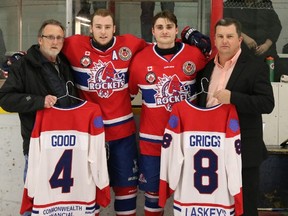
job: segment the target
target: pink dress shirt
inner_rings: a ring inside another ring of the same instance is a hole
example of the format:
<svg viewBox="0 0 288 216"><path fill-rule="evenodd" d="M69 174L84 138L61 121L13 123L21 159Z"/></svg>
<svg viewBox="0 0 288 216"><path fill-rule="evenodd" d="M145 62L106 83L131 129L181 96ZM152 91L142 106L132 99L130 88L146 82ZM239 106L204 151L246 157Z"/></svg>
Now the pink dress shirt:
<svg viewBox="0 0 288 216"><path fill-rule="evenodd" d="M225 62L224 66L220 65L218 58L219 58L218 53L215 57L214 60L215 66L211 76L209 87L208 89L207 102L206 106L209 107L219 104L218 100L214 97L213 96L216 91L223 89L225 89L228 81L230 77L241 52L240 48L239 51L235 54L233 58L228 61Z"/></svg>

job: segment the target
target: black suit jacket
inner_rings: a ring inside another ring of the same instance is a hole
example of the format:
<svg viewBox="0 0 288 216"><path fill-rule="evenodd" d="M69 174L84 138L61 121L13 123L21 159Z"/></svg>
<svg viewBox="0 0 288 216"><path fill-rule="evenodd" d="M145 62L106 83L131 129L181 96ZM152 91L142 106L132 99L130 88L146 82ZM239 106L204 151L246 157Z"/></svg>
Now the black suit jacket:
<svg viewBox="0 0 288 216"><path fill-rule="evenodd" d="M260 165L263 160L267 157L267 150L263 140L262 114L266 114L271 113L274 107L274 99L272 87L269 78L269 70L268 65L264 62L252 59L242 53L241 53L232 72L231 76L225 88L231 91L231 103L236 106L240 124L241 136L242 160L243 167L255 167ZM197 91L201 92L201 80L205 91L208 92L208 82L202 79L204 77L208 78L209 81L215 65L213 58L206 66L203 71L199 72L197 78ZM202 93L198 95L198 105L206 107L207 93Z"/></svg>

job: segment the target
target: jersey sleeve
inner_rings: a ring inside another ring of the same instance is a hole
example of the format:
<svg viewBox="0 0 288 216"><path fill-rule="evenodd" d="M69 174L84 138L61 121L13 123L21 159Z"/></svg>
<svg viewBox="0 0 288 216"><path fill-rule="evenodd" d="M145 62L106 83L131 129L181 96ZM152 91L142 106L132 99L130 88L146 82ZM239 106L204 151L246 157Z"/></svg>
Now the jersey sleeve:
<svg viewBox="0 0 288 216"><path fill-rule="evenodd" d="M175 190L178 184L180 177L183 163L184 159L183 150L181 147L181 142L180 125L179 118L177 112L176 106L174 106L170 115L169 120L164 132L163 141L161 149L160 177L159 200L159 206L164 207L167 200Z"/></svg>
<svg viewBox="0 0 288 216"><path fill-rule="evenodd" d="M28 158L29 164L26 176L24 188L21 205L20 214L22 214L27 211L32 211L33 203L33 199L35 195L36 187L35 176L39 176L40 152L41 151L40 146L40 127L44 110L39 110L41 111L37 111L37 113L34 128L30 139L29 156Z"/></svg>
<svg viewBox="0 0 288 216"><path fill-rule="evenodd" d="M225 148L225 160L226 168L228 176L228 187L230 194L234 197L235 207L235 211L236 215L243 215L242 182L242 175L241 148L240 133L240 129L238 117L235 107L232 104L229 114L227 125L225 143L226 143Z"/></svg>
<svg viewBox="0 0 288 216"><path fill-rule="evenodd" d="M135 39L130 40L133 41L133 44L137 44L136 48L137 47L136 53L137 53L143 49L150 44L148 43L143 39L136 37L133 35L131 36L135 38Z"/></svg>
<svg viewBox="0 0 288 216"><path fill-rule="evenodd" d="M139 71L141 70L137 69L142 67L140 66L139 66L141 62L141 58L138 53L142 50L149 45L145 40L144 40L128 34L128 37L129 41L133 43L136 48L134 51L134 55L129 66L128 70L129 78L128 85L131 99L133 99L137 96L139 89L138 85Z"/></svg>
<svg viewBox="0 0 288 216"><path fill-rule="evenodd" d="M138 93L139 89L138 84L137 73L138 69L137 68L137 63L138 59L136 54L136 59L135 56L133 60L132 60L128 70L129 70L129 79L128 86L130 94L131 99L134 99Z"/></svg>
<svg viewBox="0 0 288 216"><path fill-rule="evenodd" d="M200 50L195 46L196 47L191 47L193 48L193 52L191 53L195 59L194 60L196 65L197 71L198 71L202 70L205 66L207 64L208 60Z"/></svg>
<svg viewBox="0 0 288 216"><path fill-rule="evenodd" d="M78 37L74 35L68 37L66 37L61 51L69 60L69 56L71 55L71 51L74 49L72 49L73 45L73 41L75 37Z"/></svg>
<svg viewBox="0 0 288 216"><path fill-rule="evenodd" d="M96 203L102 206L105 207L110 203L110 193L109 180L107 164L105 144L105 138L103 121L101 116L99 112L99 115L95 115L91 124L91 131L92 129L90 140L90 146L88 160L94 182L97 188L96 191Z"/></svg>
<svg viewBox="0 0 288 216"><path fill-rule="evenodd" d="M75 39L73 39L79 36L76 35L71 35L73 36L66 37L64 42L63 47L61 51L66 57L69 56L69 52L71 52L73 44Z"/></svg>

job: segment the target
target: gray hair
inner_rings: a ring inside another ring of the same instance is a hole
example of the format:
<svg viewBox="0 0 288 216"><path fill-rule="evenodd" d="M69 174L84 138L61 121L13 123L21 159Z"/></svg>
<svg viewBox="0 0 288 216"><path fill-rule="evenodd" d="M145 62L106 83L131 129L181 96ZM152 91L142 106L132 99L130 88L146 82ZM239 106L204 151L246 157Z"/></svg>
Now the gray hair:
<svg viewBox="0 0 288 216"><path fill-rule="evenodd" d="M65 31L65 29L61 22L58 21L53 19L48 19L50 20L45 20L42 24L38 32L38 37L41 37L43 33L43 29L48 25L55 25L60 27L63 31L64 33Z"/></svg>

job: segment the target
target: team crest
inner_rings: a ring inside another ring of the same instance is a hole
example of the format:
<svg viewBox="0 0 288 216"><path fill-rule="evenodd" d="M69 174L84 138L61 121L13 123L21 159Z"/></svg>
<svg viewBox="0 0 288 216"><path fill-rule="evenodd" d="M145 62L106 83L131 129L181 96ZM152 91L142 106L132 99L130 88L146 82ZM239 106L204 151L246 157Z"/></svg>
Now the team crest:
<svg viewBox="0 0 288 216"><path fill-rule="evenodd" d="M190 75L194 74L196 70L196 66L194 62L188 61L184 63L183 66L183 70L185 74L190 76Z"/></svg>
<svg viewBox="0 0 288 216"><path fill-rule="evenodd" d="M132 54L131 50L127 47L122 47L121 49L120 47L119 53L118 53L121 60L126 61L130 60L130 59L132 55Z"/></svg>
<svg viewBox="0 0 288 216"><path fill-rule="evenodd" d="M154 72L150 71L152 72L148 72L146 75L146 79L147 83L152 84L154 84L156 80L156 76Z"/></svg>
<svg viewBox="0 0 288 216"><path fill-rule="evenodd" d="M86 67L90 66L92 61L91 61L90 57L86 56L82 57L82 59L80 61L80 62L82 66L88 68Z"/></svg>
<svg viewBox="0 0 288 216"><path fill-rule="evenodd" d="M190 97L190 86L186 84L181 83L181 82L177 75L170 76L166 76L164 73L163 78L159 77L159 81L157 85L156 84L157 88L155 89L157 93L154 95L156 106L161 106L165 107L167 111L171 111L174 103L179 102L186 99Z"/></svg>
<svg viewBox="0 0 288 216"><path fill-rule="evenodd" d="M103 62L100 60L97 62L99 63L93 62L94 65L89 74L90 78L86 81L88 81L88 87L90 91L96 91L99 97L104 98L108 98L112 95L114 91L120 91L125 85L125 71L116 71L116 70L112 62Z"/></svg>

